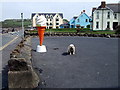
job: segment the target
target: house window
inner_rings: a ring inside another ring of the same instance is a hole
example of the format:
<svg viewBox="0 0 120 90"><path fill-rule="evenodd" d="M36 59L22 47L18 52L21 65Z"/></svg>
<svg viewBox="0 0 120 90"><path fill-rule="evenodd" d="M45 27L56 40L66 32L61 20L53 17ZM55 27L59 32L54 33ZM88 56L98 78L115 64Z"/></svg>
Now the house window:
<svg viewBox="0 0 120 90"><path fill-rule="evenodd" d="M91 22L91 19L89 19L89 22Z"/></svg>
<svg viewBox="0 0 120 90"><path fill-rule="evenodd" d="M52 27L49 27L49 29L52 29Z"/></svg>
<svg viewBox="0 0 120 90"><path fill-rule="evenodd" d="M56 20L57 21L59 21L58 17Z"/></svg>
<svg viewBox="0 0 120 90"><path fill-rule="evenodd" d="M96 29L100 28L99 27L99 22L96 22Z"/></svg>
<svg viewBox="0 0 120 90"><path fill-rule="evenodd" d="M77 22L79 22L79 19L77 19Z"/></svg>
<svg viewBox="0 0 120 90"><path fill-rule="evenodd" d="M59 25L59 23L56 23L56 25Z"/></svg>
<svg viewBox="0 0 120 90"><path fill-rule="evenodd" d="M81 26L81 28L84 28L84 26Z"/></svg>
<svg viewBox="0 0 120 90"><path fill-rule="evenodd" d="M52 19L49 20L52 21Z"/></svg>
<svg viewBox="0 0 120 90"><path fill-rule="evenodd" d="M117 14L114 14L114 19L117 19Z"/></svg>
<svg viewBox="0 0 120 90"><path fill-rule="evenodd" d="M47 16L46 14L46 18L49 18L48 14Z"/></svg>
<svg viewBox="0 0 120 90"><path fill-rule="evenodd" d="M88 22L88 19L86 19L86 22Z"/></svg>
<svg viewBox="0 0 120 90"><path fill-rule="evenodd" d="M50 16L51 20L53 17L51 14Z"/></svg>
<svg viewBox="0 0 120 90"><path fill-rule="evenodd" d="M107 22L107 28L110 28L110 22Z"/></svg>
<svg viewBox="0 0 120 90"><path fill-rule="evenodd" d="M110 16L110 12L108 12L107 17L109 20Z"/></svg>
<svg viewBox="0 0 120 90"><path fill-rule="evenodd" d="M96 18L99 19L99 12L97 12L97 14Z"/></svg>
<svg viewBox="0 0 120 90"><path fill-rule="evenodd" d="M52 25L52 23L49 24Z"/></svg>

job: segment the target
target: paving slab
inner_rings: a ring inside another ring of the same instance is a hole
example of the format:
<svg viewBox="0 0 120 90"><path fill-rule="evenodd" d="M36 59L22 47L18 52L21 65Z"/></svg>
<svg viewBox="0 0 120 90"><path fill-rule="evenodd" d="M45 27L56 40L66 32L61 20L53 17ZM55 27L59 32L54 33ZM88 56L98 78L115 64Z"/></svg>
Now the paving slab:
<svg viewBox="0 0 120 90"><path fill-rule="evenodd" d="M47 48L47 52L45 53L39 53L35 51L39 42L39 41L38 37L34 37L33 39L32 37L32 55L33 63L34 67L38 69L39 71L39 75L40 77L43 82L39 85L39 88L114 88L118 87L118 39L116 38L105 38L95 37L97 38L89 37L45 37L44 42L44 46L45 44ZM67 50L68 45L71 44L71 43L75 45L76 49L76 54L74 55L67 55L65 54Z"/></svg>

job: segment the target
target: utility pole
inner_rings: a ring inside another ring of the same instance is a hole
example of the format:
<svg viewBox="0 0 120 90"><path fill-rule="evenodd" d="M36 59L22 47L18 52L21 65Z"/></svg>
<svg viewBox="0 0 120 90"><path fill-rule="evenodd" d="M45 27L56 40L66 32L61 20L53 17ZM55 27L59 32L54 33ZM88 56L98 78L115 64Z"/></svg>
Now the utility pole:
<svg viewBox="0 0 120 90"><path fill-rule="evenodd" d="M24 38L24 25L23 21L24 23L23 17L23 13L21 13L22 25L22 31L23 33L22 34Z"/></svg>
<svg viewBox="0 0 120 90"><path fill-rule="evenodd" d="M101 23L102 27L102 31L103 29L103 14L104 16L103 12L103 8L102 10L102 21Z"/></svg>

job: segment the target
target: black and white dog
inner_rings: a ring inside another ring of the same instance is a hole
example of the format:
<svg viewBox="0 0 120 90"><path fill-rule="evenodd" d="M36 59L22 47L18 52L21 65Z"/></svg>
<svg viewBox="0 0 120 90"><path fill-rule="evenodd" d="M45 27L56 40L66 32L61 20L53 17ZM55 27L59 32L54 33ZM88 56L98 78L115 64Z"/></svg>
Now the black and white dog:
<svg viewBox="0 0 120 90"><path fill-rule="evenodd" d="M75 46L72 44L71 43L68 47L67 53L70 55L76 54L75 53Z"/></svg>

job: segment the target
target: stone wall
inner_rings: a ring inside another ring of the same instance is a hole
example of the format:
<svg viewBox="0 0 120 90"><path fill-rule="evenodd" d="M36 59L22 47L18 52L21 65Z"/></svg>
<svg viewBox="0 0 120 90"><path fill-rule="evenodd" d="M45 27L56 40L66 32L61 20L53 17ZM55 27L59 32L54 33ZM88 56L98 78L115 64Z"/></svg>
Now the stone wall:
<svg viewBox="0 0 120 90"><path fill-rule="evenodd" d="M45 32L44 36L73 36L86 37L102 37L111 38L109 37L114 38L120 38L120 34L94 34L86 33L82 33L68 32L53 32L51 33ZM28 36L38 36L38 33L37 32L33 32L25 31L25 35Z"/></svg>
<svg viewBox="0 0 120 90"><path fill-rule="evenodd" d="M40 80L37 74L34 70L32 66L31 59L31 37L27 37L21 41L17 46L10 54L10 60L8 62L9 71L8 72L8 87L11 88L36 88L38 85L40 81Z"/></svg>

